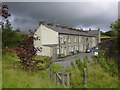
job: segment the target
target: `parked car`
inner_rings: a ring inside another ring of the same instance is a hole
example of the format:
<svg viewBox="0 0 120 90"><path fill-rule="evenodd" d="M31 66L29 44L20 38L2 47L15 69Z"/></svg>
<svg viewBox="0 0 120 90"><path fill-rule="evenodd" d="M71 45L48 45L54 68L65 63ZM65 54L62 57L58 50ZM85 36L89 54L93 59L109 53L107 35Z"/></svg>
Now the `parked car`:
<svg viewBox="0 0 120 90"><path fill-rule="evenodd" d="M98 56L98 49L95 49L93 53L94 53L94 56Z"/></svg>
<svg viewBox="0 0 120 90"><path fill-rule="evenodd" d="M91 51L91 49L86 49L85 53L90 53Z"/></svg>
<svg viewBox="0 0 120 90"><path fill-rule="evenodd" d="M94 48L98 50L98 47Z"/></svg>

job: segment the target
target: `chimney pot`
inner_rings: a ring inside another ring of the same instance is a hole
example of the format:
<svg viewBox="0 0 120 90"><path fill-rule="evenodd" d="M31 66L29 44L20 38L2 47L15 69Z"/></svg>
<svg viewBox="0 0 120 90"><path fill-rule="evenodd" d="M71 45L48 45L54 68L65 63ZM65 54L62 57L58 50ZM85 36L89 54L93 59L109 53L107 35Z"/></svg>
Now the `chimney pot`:
<svg viewBox="0 0 120 90"><path fill-rule="evenodd" d="M45 25L45 21L43 20L39 22L39 25L42 25L40 24Z"/></svg>
<svg viewBox="0 0 120 90"><path fill-rule="evenodd" d="M89 31L91 31L91 28L89 28Z"/></svg>

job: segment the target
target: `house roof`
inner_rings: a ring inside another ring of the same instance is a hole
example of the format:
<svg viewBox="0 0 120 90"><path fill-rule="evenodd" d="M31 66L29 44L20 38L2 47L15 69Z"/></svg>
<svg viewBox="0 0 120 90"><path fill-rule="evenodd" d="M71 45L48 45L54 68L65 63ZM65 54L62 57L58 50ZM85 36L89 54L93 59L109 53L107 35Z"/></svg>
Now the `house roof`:
<svg viewBox="0 0 120 90"><path fill-rule="evenodd" d="M50 28L50 29L55 31L61 34L71 34L76 35L89 36L96 36L90 33L78 31L68 29L54 26L46 25L44 25L48 28Z"/></svg>
<svg viewBox="0 0 120 90"><path fill-rule="evenodd" d="M90 35L94 35L95 36L99 35L99 30L88 30L90 31L85 31Z"/></svg>

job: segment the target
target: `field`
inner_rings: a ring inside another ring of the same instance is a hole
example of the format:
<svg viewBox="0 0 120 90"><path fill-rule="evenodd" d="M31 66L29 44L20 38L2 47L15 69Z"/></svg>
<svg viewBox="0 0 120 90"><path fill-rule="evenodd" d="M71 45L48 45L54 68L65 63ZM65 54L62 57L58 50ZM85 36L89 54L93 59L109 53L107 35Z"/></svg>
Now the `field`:
<svg viewBox="0 0 120 90"><path fill-rule="evenodd" d="M101 35L101 37L108 38L112 38L109 36L105 35Z"/></svg>
<svg viewBox="0 0 120 90"><path fill-rule="evenodd" d="M5 52L3 53L2 72L2 87L5 88L63 88L63 86L60 86L54 85L54 82L50 80L49 75L49 69L47 70L40 71L28 72L22 70L18 68L13 69L13 62L21 60L13 53L9 52ZM70 80L71 85L70 88L117 88L118 86L118 75L112 76L110 72L106 72L104 68L98 63L94 63L88 66L90 67L87 70L87 87L84 87L83 84L83 72L77 69L79 68L75 67L74 69L69 70L71 74L70 75ZM60 68L60 66L58 67L55 65L52 67L56 70Z"/></svg>
<svg viewBox="0 0 120 90"><path fill-rule="evenodd" d="M49 70L40 71L32 72L34 73L26 72L18 68L14 69L13 68L13 62L18 61L19 61L19 58L14 54L10 52L5 52L3 56L2 69L3 70L2 75L3 73L2 78L2 87L5 88L55 88L54 83L50 81L49 74Z"/></svg>

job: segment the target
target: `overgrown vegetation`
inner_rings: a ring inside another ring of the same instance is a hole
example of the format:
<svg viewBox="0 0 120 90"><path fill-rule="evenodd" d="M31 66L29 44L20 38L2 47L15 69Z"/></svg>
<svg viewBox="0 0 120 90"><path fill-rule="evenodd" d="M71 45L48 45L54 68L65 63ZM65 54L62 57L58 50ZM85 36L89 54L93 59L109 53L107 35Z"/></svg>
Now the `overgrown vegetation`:
<svg viewBox="0 0 120 90"><path fill-rule="evenodd" d="M109 36L105 35L101 35L101 37L108 38L112 38Z"/></svg>
<svg viewBox="0 0 120 90"><path fill-rule="evenodd" d="M84 62L80 62L82 61L78 58L77 60L76 58L76 62L75 65L72 61L71 64L73 67L73 69L67 69L67 72L70 72L70 76L71 86L73 88L118 88L118 67L115 61L111 60L110 62L107 60L106 59L102 53L100 53L99 56L99 58L94 57L93 60L94 61L89 61L87 57L84 58ZM84 68L87 68L87 86L84 86Z"/></svg>
<svg viewBox="0 0 120 90"><path fill-rule="evenodd" d="M44 68L45 64L44 66L45 62L43 65L43 61L40 60L36 58L36 54L38 50L39 51L41 52L42 50L38 48L35 48L33 44L34 40L38 40L40 38L35 37L37 38L34 37L34 33L31 32L29 36L27 36L29 37L24 40L23 41L23 45L20 47L15 48L16 53L18 57L19 57L21 61L19 63L23 70L27 71L31 70L29 71L32 71L36 69L42 70L46 68L45 66Z"/></svg>
<svg viewBox="0 0 120 90"><path fill-rule="evenodd" d="M52 71L57 72L57 71L61 71L63 68L61 65L53 64L52 65Z"/></svg>
<svg viewBox="0 0 120 90"><path fill-rule="evenodd" d="M22 45L22 41L28 36L25 34L21 34L16 31L18 30L13 30L12 24L8 21L10 20L6 20L6 23L2 25L2 38L3 42L2 40L2 46L3 48L8 47L17 47Z"/></svg>
<svg viewBox="0 0 120 90"><path fill-rule="evenodd" d="M16 68L14 68L13 64L15 63L13 62L20 61L19 57L15 56L17 55L11 51L3 51L3 54L2 59L3 57L2 66L2 88L52 88L61 87L59 86L54 86L54 83L50 80L49 75L49 69L48 69L41 71L27 72L16 66ZM41 60L48 58L46 57L41 57Z"/></svg>

